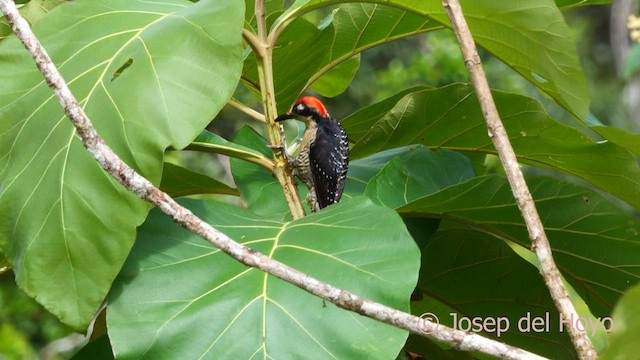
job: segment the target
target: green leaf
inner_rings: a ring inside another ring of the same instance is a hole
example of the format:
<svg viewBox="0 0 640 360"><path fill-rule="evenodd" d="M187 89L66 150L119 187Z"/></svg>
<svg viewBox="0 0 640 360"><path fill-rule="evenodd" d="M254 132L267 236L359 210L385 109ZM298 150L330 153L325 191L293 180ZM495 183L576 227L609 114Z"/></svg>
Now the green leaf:
<svg viewBox="0 0 640 360"><path fill-rule="evenodd" d="M579 317L581 322L584 321L584 324L588 324L588 321L592 321L594 325L596 320L588 306L571 285L563 277L563 282L568 294L570 300L573 304ZM588 330L590 339L596 351L600 353L606 349L608 342L608 334L602 329L592 325ZM524 260L537 268L540 272L541 267L538 261L536 254L532 251L510 241L506 241L509 247L519 256ZM567 326L563 325L563 329L566 333Z"/></svg>
<svg viewBox="0 0 640 360"><path fill-rule="evenodd" d="M567 331L559 331L559 315L538 270L514 253L505 242L496 239L489 234L450 223L443 223L443 227L428 241L427 246L422 251L422 262L417 292L419 301L411 301L412 313L418 316L427 313L435 313L441 324L465 330L470 324L463 317L472 318L477 317L482 320L498 320L498 326L488 325L482 328L475 327L472 332L555 359L575 359L575 353ZM424 343L427 339L415 339L414 343Z"/></svg>
<svg viewBox="0 0 640 360"><path fill-rule="evenodd" d="M298 19L282 33L277 42L273 57L273 68L275 79L274 84L276 91L276 98L278 102L278 114L286 111L292 104L305 87L307 79L313 74L315 69L320 65L326 55L326 51L332 40L333 34L333 24L321 30L305 19Z"/></svg>
<svg viewBox="0 0 640 360"><path fill-rule="evenodd" d="M640 43L634 43L624 63L623 70L623 77L628 80L629 79L640 71Z"/></svg>
<svg viewBox="0 0 640 360"><path fill-rule="evenodd" d="M563 274L589 306L596 317L608 315L621 294L640 279L640 269L637 265L640 254L640 221L626 214L593 190L547 178L532 178L527 181L551 245L555 260ZM404 216L418 216L450 219L476 227L501 239L506 239L530 248L527 231L506 179L495 175L475 178L412 202L397 210Z"/></svg>
<svg viewBox="0 0 640 360"><path fill-rule="evenodd" d="M32 27L46 15L51 10L59 5L63 4L66 0L31 0L19 9L20 13ZM0 20L0 41L7 37L10 37L13 33L5 17L1 17Z"/></svg>
<svg viewBox="0 0 640 360"><path fill-rule="evenodd" d="M70 359L74 360L114 360L114 358L108 336L104 335L97 339L90 342L86 345L77 353Z"/></svg>
<svg viewBox="0 0 640 360"><path fill-rule="evenodd" d="M278 102L278 113L285 112L304 88L308 78L321 63L326 55L326 50L332 40L333 32L333 24L321 30L305 19L300 18L296 20L285 29L279 37L273 52L273 66L275 95ZM245 60L242 76L243 83L259 93L257 66L255 56L251 55Z"/></svg>
<svg viewBox="0 0 640 360"><path fill-rule="evenodd" d="M437 152L430 151L419 145L388 150L377 153L369 157L351 162L350 166L343 199L365 194L374 201L392 207L403 205L407 202L470 178L474 174L469 159L457 153L445 150ZM422 248L431 235L438 229L439 219L409 218L403 219L414 240Z"/></svg>
<svg viewBox="0 0 640 360"><path fill-rule="evenodd" d="M391 160L396 157L404 160L413 156L413 153L423 151L424 147L420 145L415 145L392 149L380 152L366 158L350 161L344 193L347 196L356 196L363 195L369 181Z"/></svg>
<svg viewBox="0 0 640 360"><path fill-rule="evenodd" d="M141 228L134 248L110 295L107 316L110 338L117 358L253 358L292 358L387 359L395 357L406 340L407 332L341 309L259 270L242 265L193 234L176 225L167 217L154 210ZM399 217L395 212L361 198L342 202L313 215L291 222L273 221L226 204L200 201L182 201L185 205L213 226L247 246L319 279L398 309L408 310L409 297L416 284L419 267L419 252Z"/></svg>
<svg viewBox="0 0 640 360"><path fill-rule="evenodd" d="M245 0L245 20L249 23L255 26L256 22L255 11L255 0ZM284 5L284 0L265 0L264 2L267 16L271 15L275 12L281 12Z"/></svg>
<svg viewBox="0 0 640 360"><path fill-rule="evenodd" d="M494 0L485 1L463 0L462 7L475 41L515 70L537 87L542 93L549 96L580 119L584 120L587 115L590 103L587 80L583 72L576 49L576 44L571 31L559 10L551 0L530 0L525 2ZM431 0L427 1L435 11L440 12L433 18L448 25L448 20L439 1Z"/></svg>
<svg viewBox="0 0 640 360"><path fill-rule="evenodd" d="M590 102L587 85L575 48L575 43L570 30L558 8L552 0L509 1L497 0L461 0L464 14L476 42L515 70L539 89L581 119L586 118ZM451 26L440 0L380 0L372 2L395 7L432 19L446 26ZM327 5L334 4L336 0L297 0L276 22L276 27L290 19Z"/></svg>
<svg viewBox="0 0 640 360"><path fill-rule="evenodd" d="M352 158L358 158L383 150L413 144L421 144L434 149L446 149L486 154L497 154L487 134L486 126L473 89L467 85L458 84L436 89L426 89L404 92L379 103L363 109L341 121L351 140L356 142L351 151ZM595 142L585 137L576 129L562 124L549 117L539 103L532 99L523 96L494 91L493 96L519 161L529 164L554 169L584 179L640 209L640 169L634 156L625 149L610 142Z"/></svg>
<svg viewBox="0 0 640 360"><path fill-rule="evenodd" d="M241 69L241 34L243 10L242 2L201 1L196 4L180 0L146 2L111 0L98 2L85 0L69 2L56 8L34 26L34 30L69 84L71 89L101 135L120 157L154 183L159 184L166 147L182 148L190 143L227 101L237 84ZM23 46L14 39L0 41L0 84L0 204L3 214L0 218L0 247L14 265L19 286L74 329L84 331L107 292L133 244L136 226L143 222L150 207L110 178L82 146L75 132Z"/></svg>
<svg viewBox="0 0 640 360"><path fill-rule="evenodd" d="M345 188L343 199L365 194L374 201L392 207L403 205L407 202L468 179L473 175L473 169L468 158L457 153L445 150L436 152L430 151L419 145L394 149L381 152L366 158L357 160L351 163ZM413 218L408 217L403 219L407 228L418 245L422 248L426 242L437 229L440 221L436 219Z"/></svg>
<svg viewBox="0 0 640 360"><path fill-rule="evenodd" d="M440 224L440 219L430 219L420 218L405 217L403 220L407 229L416 242L420 249L422 250L427 242L436 231L437 231Z"/></svg>
<svg viewBox="0 0 640 360"><path fill-rule="evenodd" d="M397 208L419 198L433 193L455 184L468 180L474 176L473 166L469 159L458 153L449 151L432 152L422 147L411 149L411 156L393 158L380 172L369 181L364 194L374 201L392 208Z"/></svg>
<svg viewBox="0 0 640 360"><path fill-rule="evenodd" d="M318 79L314 81L310 88L322 96L332 98L338 96L346 90L353 79L360 65L360 57L359 54L351 57L339 63L332 68L321 75ZM320 72L315 74L321 74Z"/></svg>
<svg viewBox="0 0 640 360"><path fill-rule="evenodd" d="M373 4L343 4L335 13L331 22L320 29L305 19L299 18L286 27L278 39L274 52L274 69L276 97L278 101L278 112L286 111L303 90L310 86L324 96L334 97L346 90L359 66L358 54L367 49L394 40L440 28L441 26L423 17L392 7ZM258 78L254 55L245 60L243 78L250 87L257 88Z"/></svg>
<svg viewBox="0 0 640 360"><path fill-rule="evenodd" d="M640 332L640 285L636 284L622 297L614 310L612 319L602 321L603 326L611 331L609 347L605 353L599 359L606 360L631 359L637 358L638 352L638 348L637 339Z"/></svg>
<svg viewBox="0 0 640 360"><path fill-rule="evenodd" d="M555 0L556 5L561 8L567 8L581 6L595 5L604 4L609 4L613 2L613 0Z"/></svg>
<svg viewBox="0 0 640 360"><path fill-rule="evenodd" d="M421 336L413 334L410 335L404 348L413 353L421 355L424 359L461 360L475 360L481 358L473 356L478 354L468 352L460 351L449 348L445 345L441 344L437 344L428 340Z"/></svg>
<svg viewBox="0 0 640 360"><path fill-rule="evenodd" d="M167 193L172 197L177 197L198 194L216 194L239 195L238 190L227 185L210 177L170 163L165 162L160 186L161 190Z"/></svg>
<svg viewBox="0 0 640 360"><path fill-rule="evenodd" d="M347 3L340 6L333 15L334 36L330 48L324 61L311 77L307 84L324 96L334 97L344 92L352 80L359 65L359 59L358 54L368 49L391 41L442 28L442 26L421 16L397 8L375 4L351 4Z"/></svg>
<svg viewBox="0 0 640 360"><path fill-rule="evenodd" d="M284 198L282 188L275 177L272 173L257 165L238 159L232 158L230 161L232 174L234 178L235 182L248 209L255 213L263 216L280 220L290 217L289 209ZM236 135L234 143L267 156L271 151L268 147L268 143L266 139L249 127L245 125ZM303 184L300 188L304 188Z"/></svg>
<svg viewBox="0 0 640 360"><path fill-rule="evenodd" d="M631 133L617 128L605 126L591 126L590 128L603 137L609 141L628 150L634 154L640 157L640 135Z"/></svg>

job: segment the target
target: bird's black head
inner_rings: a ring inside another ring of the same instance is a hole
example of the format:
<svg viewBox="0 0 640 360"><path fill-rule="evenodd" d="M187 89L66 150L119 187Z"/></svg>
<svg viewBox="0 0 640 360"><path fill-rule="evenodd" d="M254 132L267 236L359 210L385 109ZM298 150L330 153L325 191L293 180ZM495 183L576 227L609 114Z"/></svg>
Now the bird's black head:
<svg viewBox="0 0 640 360"><path fill-rule="evenodd" d="M322 118L325 119L330 118L328 113L321 101L314 97L310 96L306 96L301 98L295 103L290 112L281 115L276 118L275 122L299 117L300 118L312 119L316 121Z"/></svg>

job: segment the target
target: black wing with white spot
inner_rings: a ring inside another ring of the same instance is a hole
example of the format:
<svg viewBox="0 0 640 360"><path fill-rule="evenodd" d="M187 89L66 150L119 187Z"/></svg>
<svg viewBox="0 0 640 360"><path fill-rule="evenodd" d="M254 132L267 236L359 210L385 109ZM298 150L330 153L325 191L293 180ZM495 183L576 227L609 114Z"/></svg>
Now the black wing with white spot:
<svg viewBox="0 0 640 360"><path fill-rule="evenodd" d="M318 123L315 140L310 148L310 164L318 202L320 208L337 203L341 198L344 188L347 173L349 152L348 139L345 131L339 123L332 119L327 119Z"/></svg>

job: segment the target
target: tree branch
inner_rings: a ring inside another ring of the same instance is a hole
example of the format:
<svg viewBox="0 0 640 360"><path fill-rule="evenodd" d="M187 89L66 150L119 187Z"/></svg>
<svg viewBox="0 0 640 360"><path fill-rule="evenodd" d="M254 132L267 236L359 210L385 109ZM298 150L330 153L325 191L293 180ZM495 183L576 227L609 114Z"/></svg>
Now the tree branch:
<svg viewBox="0 0 640 360"><path fill-rule="evenodd" d="M197 217L189 210L176 203L172 198L154 186L120 159L98 134L86 114L70 91L67 85L48 55L16 8L12 0L0 0L0 9L5 15L14 32L32 55L38 68L55 94L66 114L73 124L83 144L103 169L109 173L113 178L142 199L151 203L178 224L201 237L245 265L257 268L337 305L342 308L409 331L415 334L448 344L456 349L464 351L476 351L506 359L545 359L534 354L481 336L452 329L366 299L318 280L241 244L234 241Z"/></svg>
<svg viewBox="0 0 640 360"><path fill-rule="evenodd" d="M466 66L471 76L484 117L489 131L489 135L497 151L504 168L518 206L524 218L532 245L532 249L538 258L542 275L558 310L563 318L572 324L579 317L564 285L559 271L553 259L551 248L535 205L517 161L516 156L505 129L500 118L495 104L471 33L468 27L458 0L443 0L443 5L449 17L462 51ZM573 326L569 326L569 333L580 359L596 359L597 355L590 340L585 331L581 331Z"/></svg>

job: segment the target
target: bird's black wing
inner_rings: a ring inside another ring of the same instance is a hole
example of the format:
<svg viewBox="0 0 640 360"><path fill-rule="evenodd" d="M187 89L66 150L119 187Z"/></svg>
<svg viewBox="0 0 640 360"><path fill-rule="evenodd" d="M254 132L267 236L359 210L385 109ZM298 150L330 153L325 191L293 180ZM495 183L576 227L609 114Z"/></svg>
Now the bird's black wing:
<svg viewBox="0 0 640 360"><path fill-rule="evenodd" d="M318 126L315 139L310 148L310 165L312 169L314 183L319 207L323 208L327 206L338 202L342 195L344 188L348 166L349 149L347 136L345 131L339 123L335 121L329 121L322 126Z"/></svg>

